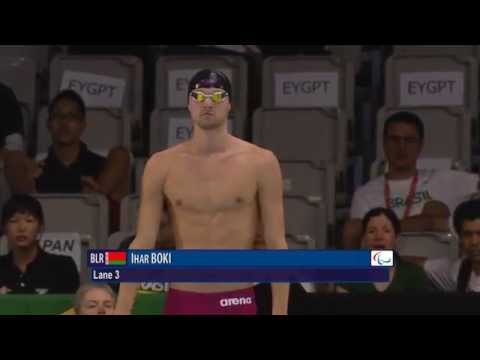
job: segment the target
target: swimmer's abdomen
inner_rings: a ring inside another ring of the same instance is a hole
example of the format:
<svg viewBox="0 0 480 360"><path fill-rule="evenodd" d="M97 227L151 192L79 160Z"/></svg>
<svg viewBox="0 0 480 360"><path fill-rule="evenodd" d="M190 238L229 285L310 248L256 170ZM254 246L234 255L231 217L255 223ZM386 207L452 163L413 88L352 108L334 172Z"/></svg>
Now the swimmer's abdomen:
<svg viewBox="0 0 480 360"><path fill-rule="evenodd" d="M213 213L207 212L198 212L181 209L177 209L173 212L172 221L173 228L177 249L253 249L256 241L259 230L259 222L257 205L253 203Z"/></svg>
<svg viewBox="0 0 480 360"><path fill-rule="evenodd" d="M255 247L257 238L259 222L256 207L246 206L219 212L213 214L184 211L177 211L173 218L172 223L178 249L251 249ZM254 284L248 283L228 283L224 284L218 283L205 284L193 283L172 283L171 288L179 290L190 291L202 293L214 293L246 289L254 286Z"/></svg>

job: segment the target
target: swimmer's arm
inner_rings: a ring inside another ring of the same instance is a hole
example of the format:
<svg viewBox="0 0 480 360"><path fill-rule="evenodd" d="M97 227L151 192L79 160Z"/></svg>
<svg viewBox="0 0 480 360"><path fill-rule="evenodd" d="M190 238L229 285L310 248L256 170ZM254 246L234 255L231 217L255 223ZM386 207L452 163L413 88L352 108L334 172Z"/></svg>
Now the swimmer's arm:
<svg viewBox="0 0 480 360"><path fill-rule="evenodd" d="M285 232L283 202L283 188L282 177L279 163L275 156L270 152L266 152L262 159L259 169L258 184L258 192L260 209L263 226L263 233L266 245L268 249L288 249L285 237ZM278 284L272 284L272 315L286 315L288 308L289 284Z"/></svg>
<svg viewBox="0 0 480 360"><path fill-rule="evenodd" d="M149 161L146 166L142 181L142 190L136 237L130 246L130 249L151 249L154 247L163 213L163 203L164 199L163 192L163 187L166 171L163 169L164 165L160 163L157 155ZM130 314L132 308L134 303L139 284L122 283L120 286L118 299L115 311L116 314L123 315Z"/></svg>

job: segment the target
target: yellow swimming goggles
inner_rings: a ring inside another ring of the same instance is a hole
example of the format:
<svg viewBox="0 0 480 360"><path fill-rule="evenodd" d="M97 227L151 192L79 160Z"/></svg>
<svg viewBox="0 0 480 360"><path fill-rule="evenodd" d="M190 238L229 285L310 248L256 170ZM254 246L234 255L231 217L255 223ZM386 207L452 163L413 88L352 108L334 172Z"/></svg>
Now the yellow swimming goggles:
<svg viewBox="0 0 480 360"><path fill-rule="evenodd" d="M218 91L211 94L205 94L204 92L197 90L195 90L191 92L191 96L192 96L194 100L200 103L204 103L209 97L211 99L212 103L217 104L223 102L225 98L229 96L228 92L222 91Z"/></svg>

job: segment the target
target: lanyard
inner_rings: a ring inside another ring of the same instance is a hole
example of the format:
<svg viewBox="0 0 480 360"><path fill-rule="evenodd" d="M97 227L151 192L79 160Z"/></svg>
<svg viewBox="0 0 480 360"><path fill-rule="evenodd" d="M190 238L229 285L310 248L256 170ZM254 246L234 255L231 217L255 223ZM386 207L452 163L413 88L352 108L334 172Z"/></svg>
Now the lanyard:
<svg viewBox="0 0 480 360"><path fill-rule="evenodd" d="M407 218L410 214L412 208L415 195L418 181L418 170L412 180L409 193L406 200L406 205L405 212L403 218L403 219ZM386 207L390 209L391 197L391 192L388 180L386 174L385 176L384 195L385 197Z"/></svg>

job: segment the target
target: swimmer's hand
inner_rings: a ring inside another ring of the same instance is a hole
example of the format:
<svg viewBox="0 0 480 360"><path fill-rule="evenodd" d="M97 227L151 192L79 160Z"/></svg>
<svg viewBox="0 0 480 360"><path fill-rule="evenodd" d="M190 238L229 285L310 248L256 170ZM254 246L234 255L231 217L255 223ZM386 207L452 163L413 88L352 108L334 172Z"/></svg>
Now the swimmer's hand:
<svg viewBox="0 0 480 360"><path fill-rule="evenodd" d="M272 316L285 316L287 315L287 311L285 310L281 311L279 310L275 310L275 308L272 312Z"/></svg>
<svg viewBox="0 0 480 360"><path fill-rule="evenodd" d="M12 290L8 288L5 286L4 286L0 288L0 295L4 295L7 294L12 291Z"/></svg>

